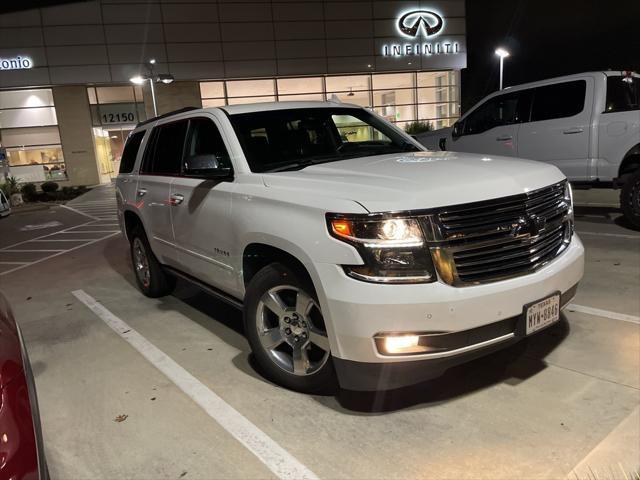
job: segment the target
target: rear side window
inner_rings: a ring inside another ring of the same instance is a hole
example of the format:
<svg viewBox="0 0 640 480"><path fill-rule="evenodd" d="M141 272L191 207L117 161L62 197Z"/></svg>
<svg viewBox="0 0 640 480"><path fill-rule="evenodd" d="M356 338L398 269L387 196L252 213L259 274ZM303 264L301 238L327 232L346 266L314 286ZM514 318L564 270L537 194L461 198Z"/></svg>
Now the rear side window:
<svg viewBox="0 0 640 480"><path fill-rule="evenodd" d="M176 175L180 174L184 144L188 121L185 120L162 125L154 129L148 146L145 152L145 158L143 164L143 172L161 175Z"/></svg>
<svg viewBox="0 0 640 480"><path fill-rule="evenodd" d="M140 131L130 136L127 141L121 158L120 168L119 173L131 173L134 167L139 148L144 137L146 131Z"/></svg>
<svg viewBox="0 0 640 480"><path fill-rule="evenodd" d="M579 80L535 88L531 116L531 121L541 121L569 117L576 115L583 111L585 102L586 86L586 80Z"/></svg>
<svg viewBox="0 0 640 480"><path fill-rule="evenodd" d="M639 110L640 94L640 78L629 77L624 79L622 76L609 76L607 79L607 94L605 112L617 112L635 110Z"/></svg>
<svg viewBox="0 0 640 480"><path fill-rule="evenodd" d="M495 127L519 123L525 120L522 113L528 114L528 101L529 95L528 91L522 91L508 94L500 95L489 100L474 111L464 120L464 135L478 134Z"/></svg>

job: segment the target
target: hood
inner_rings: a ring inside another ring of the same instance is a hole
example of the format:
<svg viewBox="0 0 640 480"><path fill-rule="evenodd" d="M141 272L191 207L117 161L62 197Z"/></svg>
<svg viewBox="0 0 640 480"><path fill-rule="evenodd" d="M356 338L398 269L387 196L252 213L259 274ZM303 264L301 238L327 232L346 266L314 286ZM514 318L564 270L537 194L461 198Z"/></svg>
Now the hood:
<svg viewBox="0 0 640 480"><path fill-rule="evenodd" d="M23 368L20 341L16 323L8 303L1 293L0 296L0 390L14 378L22 372Z"/></svg>
<svg viewBox="0 0 640 480"><path fill-rule="evenodd" d="M565 177L556 167L543 163L506 157L449 152L411 152L351 159L308 167L299 171L264 174L264 182L268 187L289 189L304 193L312 191L316 194L351 200L359 203L371 212L413 210L433 208L486 200L527 192L562 181Z"/></svg>

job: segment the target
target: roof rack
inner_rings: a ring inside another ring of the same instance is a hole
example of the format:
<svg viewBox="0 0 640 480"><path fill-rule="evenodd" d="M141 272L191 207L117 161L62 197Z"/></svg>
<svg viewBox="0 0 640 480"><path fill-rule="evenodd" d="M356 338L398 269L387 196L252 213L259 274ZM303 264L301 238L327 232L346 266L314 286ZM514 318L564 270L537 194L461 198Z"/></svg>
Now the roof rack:
<svg viewBox="0 0 640 480"><path fill-rule="evenodd" d="M150 118L144 121L140 122L136 125L136 128L164 118L172 116L181 113L200 109L200 107L188 106L176 110L165 113L161 115Z"/></svg>

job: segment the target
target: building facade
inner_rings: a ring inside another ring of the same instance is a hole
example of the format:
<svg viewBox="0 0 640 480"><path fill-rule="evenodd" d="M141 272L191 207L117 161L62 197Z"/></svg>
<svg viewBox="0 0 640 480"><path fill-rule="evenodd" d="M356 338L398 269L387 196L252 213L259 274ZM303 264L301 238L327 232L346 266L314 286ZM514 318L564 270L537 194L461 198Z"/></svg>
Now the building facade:
<svg viewBox="0 0 640 480"><path fill-rule="evenodd" d="M92 0L0 15L0 141L11 173L23 182L53 180L63 185L91 185L108 182L116 174L125 139L137 122L154 116L150 84L134 85L129 79L148 74L148 61L154 59L154 73L172 75L173 83L154 85L158 114L187 106L207 107L250 102L333 99L368 107L403 128L415 121L429 121L435 129L452 124L459 115L461 69L466 67L465 17L464 0L405 1L253 0Z"/></svg>

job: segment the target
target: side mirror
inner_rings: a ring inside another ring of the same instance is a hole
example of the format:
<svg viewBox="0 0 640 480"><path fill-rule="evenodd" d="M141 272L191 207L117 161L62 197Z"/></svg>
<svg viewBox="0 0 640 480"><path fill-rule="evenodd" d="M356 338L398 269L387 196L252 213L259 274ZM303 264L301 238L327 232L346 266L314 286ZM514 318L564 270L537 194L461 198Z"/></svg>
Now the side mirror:
<svg viewBox="0 0 640 480"><path fill-rule="evenodd" d="M452 129L452 138L455 138L453 139L460 137L462 134L462 124L459 122L455 122Z"/></svg>
<svg viewBox="0 0 640 480"><path fill-rule="evenodd" d="M188 157L184 160L184 175L189 176L211 178L219 178L228 177L231 173L231 168L221 166L220 162L221 158L212 154L202 154Z"/></svg>

